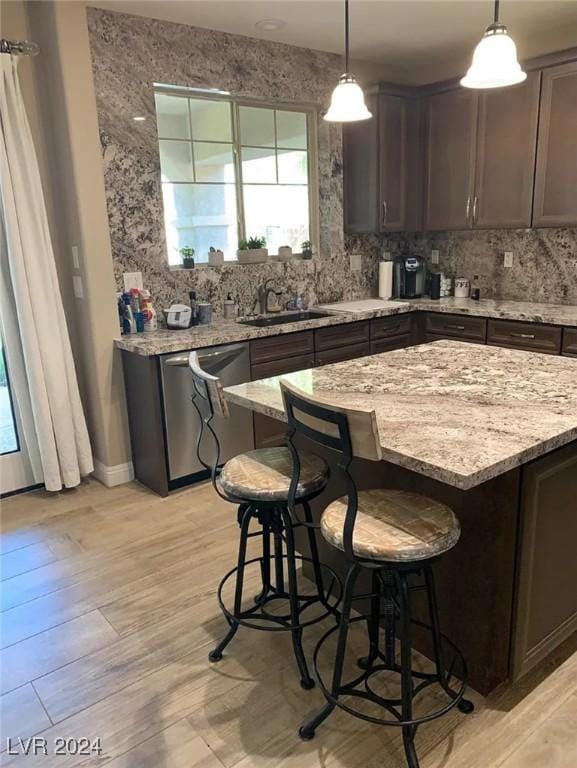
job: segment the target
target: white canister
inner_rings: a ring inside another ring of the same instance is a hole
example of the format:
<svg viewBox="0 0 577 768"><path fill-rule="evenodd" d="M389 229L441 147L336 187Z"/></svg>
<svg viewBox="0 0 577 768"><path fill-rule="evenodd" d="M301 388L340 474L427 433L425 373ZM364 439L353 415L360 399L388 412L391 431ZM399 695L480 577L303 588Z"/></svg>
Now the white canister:
<svg viewBox="0 0 577 768"><path fill-rule="evenodd" d="M460 277L462 278L455 278L454 289L454 294L455 298L468 298L470 291L470 282L468 279Z"/></svg>

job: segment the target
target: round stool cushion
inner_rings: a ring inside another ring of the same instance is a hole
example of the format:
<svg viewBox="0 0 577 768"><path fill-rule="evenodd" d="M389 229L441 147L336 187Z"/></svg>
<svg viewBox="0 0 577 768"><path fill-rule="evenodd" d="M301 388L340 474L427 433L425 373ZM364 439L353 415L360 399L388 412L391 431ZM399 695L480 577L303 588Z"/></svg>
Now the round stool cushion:
<svg viewBox="0 0 577 768"><path fill-rule="evenodd" d="M458 541L460 534L459 523L453 512L448 506L424 496L397 490L376 489L358 492L358 508L353 535L353 550L356 557L381 561L407 562L424 560L438 555L452 548ZM341 497L330 504L324 511L321 518L321 530L325 539L336 548L343 550L343 530L347 506L347 497Z"/></svg>
<svg viewBox="0 0 577 768"><path fill-rule="evenodd" d="M224 491L237 499L272 501L287 501L293 470L292 457L287 447L272 447L253 450L235 457L226 463L219 477L221 486ZM324 487L328 481L329 473L328 466L324 460L314 454L305 451L299 453L301 468L297 494L298 499L310 495Z"/></svg>

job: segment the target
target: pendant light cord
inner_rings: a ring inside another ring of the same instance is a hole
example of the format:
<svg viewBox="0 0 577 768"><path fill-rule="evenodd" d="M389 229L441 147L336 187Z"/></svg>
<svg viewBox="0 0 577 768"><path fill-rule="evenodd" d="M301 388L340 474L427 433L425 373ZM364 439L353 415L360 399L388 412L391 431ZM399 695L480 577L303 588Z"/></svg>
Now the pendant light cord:
<svg viewBox="0 0 577 768"><path fill-rule="evenodd" d="M499 12L500 0L495 0L494 9L494 24L497 25L499 24Z"/></svg>
<svg viewBox="0 0 577 768"><path fill-rule="evenodd" d="M345 0L345 73L349 74L349 65L350 61L349 52L349 0Z"/></svg>

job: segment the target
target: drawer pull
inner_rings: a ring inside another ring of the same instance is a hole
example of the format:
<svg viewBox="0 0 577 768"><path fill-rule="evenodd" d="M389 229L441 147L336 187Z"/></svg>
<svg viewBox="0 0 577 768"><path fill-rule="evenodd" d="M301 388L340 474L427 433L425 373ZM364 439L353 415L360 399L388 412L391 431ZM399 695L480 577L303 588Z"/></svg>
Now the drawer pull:
<svg viewBox="0 0 577 768"><path fill-rule="evenodd" d="M517 338L529 340L533 340L537 339L535 334L523 333L519 333L511 332L510 335L513 338Z"/></svg>
<svg viewBox="0 0 577 768"><path fill-rule="evenodd" d="M445 327L446 330L454 330L465 331L466 329L467 328L463 325L450 324L446 324Z"/></svg>

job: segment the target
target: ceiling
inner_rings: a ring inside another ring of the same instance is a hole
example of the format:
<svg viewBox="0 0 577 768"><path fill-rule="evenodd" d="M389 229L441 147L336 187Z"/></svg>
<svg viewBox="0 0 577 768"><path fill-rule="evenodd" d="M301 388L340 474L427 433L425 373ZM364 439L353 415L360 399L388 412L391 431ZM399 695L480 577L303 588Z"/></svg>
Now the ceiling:
<svg viewBox="0 0 577 768"><path fill-rule="evenodd" d="M457 75L467 66L473 48L486 25L492 20L493 4L490 0L350 0L351 58L373 64L365 69L368 74L408 83L423 83ZM337 53L343 50L343 1L337 0L89 0L89 4L103 8ZM505 0L501 4L501 18L516 42L520 57L525 58L577 45L577 0ZM255 23L264 19L279 19L285 22L284 28L269 32L256 29Z"/></svg>

